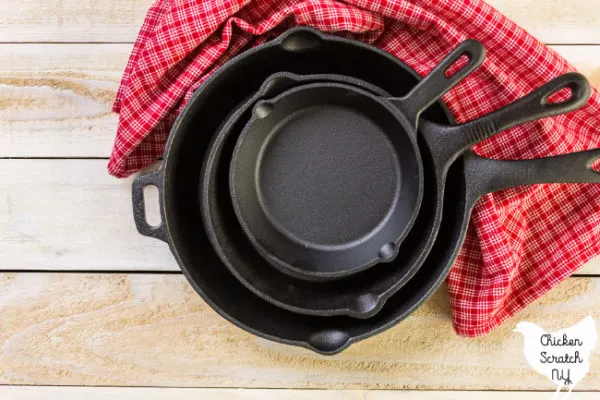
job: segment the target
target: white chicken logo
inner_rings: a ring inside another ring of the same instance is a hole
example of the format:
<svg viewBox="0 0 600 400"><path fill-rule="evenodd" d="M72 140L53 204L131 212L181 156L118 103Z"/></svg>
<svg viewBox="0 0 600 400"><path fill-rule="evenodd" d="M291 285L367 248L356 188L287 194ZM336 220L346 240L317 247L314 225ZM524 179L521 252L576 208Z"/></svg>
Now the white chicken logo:
<svg viewBox="0 0 600 400"><path fill-rule="evenodd" d="M571 327L554 333L549 333L534 323L526 322L521 322L517 324L515 331L524 335L524 352L526 360L534 370L548 378L558 386L554 399L563 387L568 387L569 395L575 385L586 376L590 368L591 351L596 347L597 335L596 322L589 316Z"/></svg>

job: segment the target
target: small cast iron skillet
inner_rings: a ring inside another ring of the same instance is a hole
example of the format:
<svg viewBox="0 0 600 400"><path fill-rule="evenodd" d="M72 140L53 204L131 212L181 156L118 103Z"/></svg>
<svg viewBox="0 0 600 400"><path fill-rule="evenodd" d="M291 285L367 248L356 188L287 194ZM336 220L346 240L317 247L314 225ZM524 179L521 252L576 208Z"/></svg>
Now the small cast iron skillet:
<svg viewBox="0 0 600 400"><path fill-rule="evenodd" d="M222 67L198 89L177 120L167 143L164 160L157 170L137 177L132 187L135 223L141 234L166 241L189 282L208 304L222 316L242 329L273 341L305 347L324 354L335 354L352 343L389 328L404 318L426 299L441 281L452 260L451 250L445 242L440 242L433 253L431 262L427 262L414 279L415 284L407 285L398 296L392 297L385 307L373 318L362 320L346 317L317 317L295 314L272 305L247 290L229 271L223 264L209 242L201 220L197 186L200 170L198 152L203 153L212 135L234 107L260 86L259 82L278 70L290 70L296 73L336 72L364 79L385 89L395 96L406 94L420 77L409 67L382 51L355 41L323 35L311 30L302 28L289 31L275 40L245 53ZM158 187L162 221L157 227L146 223L143 189L147 184ZM457 217L444 224L443 232L461 232L459 210L466 209L465 202L446 201L445 206L451 218L456 213ZM427 119L447 124L453 120L441 102L425 112ZM457 189L449 192L460 200L460 184L464 183L461 168L456 173L452 169L448 184ZM424 164L431 158L422 152ZM245 76L248 71L257 74Z"/></svg>
<svg viewBox="0 0 600 400"><path fill-rule="evenodd" d="M423 193L424 173L417 143L417 120L421 113L483 63L486 51L478 41L468 40L460 44L443 60L406 96L387 100L365 92L341 80L336 83L320 82L292 89L274 99L256 104L250 120L240 135L231 162L230 191L237 217L248 238L261 255L281 271L297 278L320 281L339 279L364 270L380 262L390 262L396 257L399 246L410 230L418 214ZM464 55L469 60L456 72L447 77L448 69Z"/></svg>

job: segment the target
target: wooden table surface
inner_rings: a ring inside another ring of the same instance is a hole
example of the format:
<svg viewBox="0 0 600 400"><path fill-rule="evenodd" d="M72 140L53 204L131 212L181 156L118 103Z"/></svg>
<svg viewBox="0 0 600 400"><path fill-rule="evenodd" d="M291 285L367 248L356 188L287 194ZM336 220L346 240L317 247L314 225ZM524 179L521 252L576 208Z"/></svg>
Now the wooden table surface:
<svg viewBox="0 0 600 400"><path fill-rule="evenodd" d="M443 399L516 398L547 399L554 385L530 369L522 354L522 336L512 331L517 320L530 320L549 330L563 328L590 314L600 321L600 259L594 261L489 336L476 339L458 338L452 329L445 287L405 322L334 357L323 357L303 349L272 343L249 334L224 321L192 291L164 244L137 234L131 216L130 179L118 180L107 175L106 166L115 132L117 116L111 113L111 104L136 34L152 0L1 0L0 13L0 399L82 398L95 399L125 396L131 399L241 399ZM494 0L489 2L572 62L597 86L600 81L600 3L592 0ZM600 348L594 352L590 373L575 389L584 391L571 398L596 399L600 390Z"/></svg>

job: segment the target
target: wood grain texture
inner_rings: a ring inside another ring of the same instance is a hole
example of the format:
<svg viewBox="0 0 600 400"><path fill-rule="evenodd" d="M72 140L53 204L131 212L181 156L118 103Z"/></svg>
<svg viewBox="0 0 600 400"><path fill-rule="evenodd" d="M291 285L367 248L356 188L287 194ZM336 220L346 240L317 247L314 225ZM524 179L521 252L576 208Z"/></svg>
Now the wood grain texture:
<svg viewBox="0 0 600 400"><path fill-rule="evenodd" d="M553 395L546 392L512 392L508 391L494 392L459 391L431 392L415 391L405 392L385 390L383 391L368 391L364 400L461 400L480 400L478 399L493 400L507 399L516 400L551 400ZM597 399L599 395L597 392L575 392L570 395L569 400L588 400Z"/></svg>
<svg viewBox="0 0 600 400"><path fill-rule="evenodd" d="M0 4L0 42L133 42L141 25L145 14L154 0L47 0L41 4L38 0L3 0ZM584 0L487 0L487 2L512 19L543 42L555 44L562 43L600 43L600 9L594 1Z"/></svg>
<svg viewBox="0 0 600 400"><path fill-rule="evenodd" d="M535 37L545 43L554 44L600 44L600 9L597 2L586 0L485 0L509 18L525 29Z"/></svg>
<svg viewBox="0 0 600 400"><path fill-rule="evenodd" d="M154 239L144 237L137 233L133 219L131 199L131 179L119 180L108 175L105 160L59 160L25 159L21 160L0 160L0 226L0 270L54 270L97 271L101 270L124 271L178 271L179 269L166 244ZM583 266L579 274L600 274L600 257ZM149 221L159 221L157 201L148 200Z"/></svg>
<svg viewBox="0 0 600 400"><path fill-rule="evenodd" d="M0 269L17 270L179 270L165 243L139 235L134 225L131 201L131 179L119 180L107 174L105 160L0 160L0 249ZM155 215L158 208L149 206Z"/></svg>
<svg viewBox="0 0 600 400"><path fill-rule="evenodd" d="M523 338L512 331L516 322L526 320L537 323L548 330L556 330L570 326L587 315L600 318L600 279L580 278L569 279L488 336L475 339L459 338L452 329L445 289L441 290L414 314L396 327L361 343L334 357L320 356L303 349L278 344L255 337L224 321L203 302L180 275L149 275L0 273L0 308L2 312L0 335L0 384L220 387L367 389L436 389L553 390L553 384L529 368L522 353ZM593 354L590 374L577 386L580 391L600 388L600 348Z"/></svg>
<svg viewBox="0 0 600 400"><path fill-rule="evenodd" d="M57 399L72 400L78 399L97 400L124 398L131 400L305 400L479 400L483 398L487 400L496 400L509 398L515 400L547 400L552 396L546 392L489 392L467 391L433 391L359 390L263 389L219 389L197 388L140 388L88 387L56 387L40 386L36 387L16 386L0 387L0 397L4 400L53 400ZM598 398L598 393L590 392L578 392L571 394L570 400L594 400Z"/></svg>
<svg viewBox="0 0 600 400"><path fill-rule="evenodd" d="M575 275L592 275L596 276L596 275L600 276L600 256L591 260L580 268L576 273Z"/></svg>
<svg viewBox="0 0 600 400"><path fill-rule="evenodd" d="M116 130L117 116L111 112L112 103L131 48L129 44L0 44L0 157L109 157ZM558 52L569 60L588 77L595 86L600 85L600 46L552 46Z"/></svg>
<svg viewBox="0 0 600 400"><path fill-rule="evenodd" d="M0 398L4 400L54 400L58 399L71 400L79 399L93 400L116 399L141 400L366 400L368 391L356 390L309 390L265 389L216 389L194 388L154 388L74 387L16 387L0 387ZM368 400L378 400L377 397L369 397ZM411 399L407 395L401 398ZM445 400L444 396L439 398Z"/></svg>
<svg viewBox="0 0 600 400"><path fill-rule="evenodd" d="M109 157L115 135L118 116L112 112L112 104L132 45L72 44L68 45L6 44L0 46L0 157Z"/></svg>
<svg viewBox="0 0 600 400"><path fill-rule="evenodd" d="M600 46L596 45L558 45L554 46L548 46L567 60L580 72L586 76L592 85L598 89L600 89Z"/></svg>
<svg viewBox="0 0 600 400"><path fill-rule="evenodd" d="M148 9L155 0L107 0L103 1L89 0L47 0L42 2L38 0L3 0L0 4L0 42L133 42L140 28Z"/></svg>
<svg viewBox="0 0 600 400"><path fill-rule="evenodd" d="M343 400L440 399L548 399L550 393L516 392L395 391L362 389L399 389L552 390L554 386L529 368L522 354L522 338L511 330L517 321L530 320L550 330L563 328L590 314L600 318L600 278L575 278L567 280L489 336L478 339L458 338L452 330L444 288L404 323L337 356L329 358L259 339L225 322L196 295L181 275L112 274L4 273L0 275L0 399L183 399L324 399ZM109 157L118 118L110 110L125 63L146 12L154 0L4 0L0 2L0 62L0 157ZM119 181L106 175L105 160L0 160L0 270L125 270L178 271L166 245L136 234L131 215L130 180ZM544 42L562 44L600 44L600 7L592 0L488 0L492 4ZM600 84L600 46L553 46L596 84ZM15 384L282 388L289 387L303 390L39 387L5 386ZM600 350L595 351L590 375L579 384L577 390L597 390L600 386ZM584 266L579 273L600 275L600 257ZM598 393L574 393L570 399L598 399ZM338 388L332 391L310 390L305 388ZM17 44L9 42L46 42L42 44Z"/></svg>

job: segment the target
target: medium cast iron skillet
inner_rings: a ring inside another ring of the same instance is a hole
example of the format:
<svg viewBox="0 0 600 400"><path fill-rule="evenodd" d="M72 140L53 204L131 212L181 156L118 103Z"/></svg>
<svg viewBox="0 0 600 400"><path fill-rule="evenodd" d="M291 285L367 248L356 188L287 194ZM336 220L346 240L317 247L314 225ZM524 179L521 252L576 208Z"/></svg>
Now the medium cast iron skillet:
<svg viewBox="0 0 600 400"><path fill-rule="evenodd" d="M204 192L208 194L204 203L212 204L212 224L207 224L215 249L224 246L227 250L219 250L224 261L242 282L256 294L278 306L299 313L324 316L347 315L358 318L370 318L379 311L387 299L407 283L421 265L432 246L441 222L443 192L446 171L452 161L471 144L475 143L481 136L489 135L523 121L571 110L582 105L589 96L589 84L580 74L567 74L557 78L524 98L484 117L460 126L451 127L439 125L423 119L421 126L422 149L433 156L425 171L426 175L425 200L415 226L400 249L400 255L390 264L375 267L356 276L337 282L328 282L316 284L288 278L265 266L261 258L257 256L234 230L239 227L233 222L225 223L223 218L230 213L227 197L218 194L216 177L212 178L213 191L205 176ZM546 98L567 86L572 87L571 99L559 104L548 104ZM223 157L222 165L229 161L229 152L222 153L224 143L216 143L209 153ZM334 85L313 84L300 86L294 90L320 90ZM235 133L235 118L231 118L229 129ZM216 168L213 157L211 169ZM209 173L215 175L218 170L214 169ZM244 108L249 108L250 100ZM315 98L327 98L321 95ZM224 177L225 173L218 174Z"/></svg>
<svg viewBox="0 0 600 400"><path fill-rule="evenodd" d="M468 40L459 45L406 96L388 100L362 91L354 86L323 82L296 88L271 100L255 105L252 117L240 136L231 162L230 191L237 217L248 238L262 256L283 272L301 279L325 281L349 276L380 262L390 262L396 257L398 248L414 223L418 214L423 193L424 173L418 147L416 130L418 117L423 111L483 63L486 51L478 41ZM450 67L463 56L468 56L468 62L448 78L447 74Z"/></svg>
<svg viewBox="0 0 600 400"><path fill-rule="evenodd" d="M316 72L338 72L365 79L388 90L394 96L404 95L419 78L409 67L380 50L351 40L335 38L302 29L290 30L278 39L243 54L222 67L198 89L179 117L168 140L164 160L157 170L140 176L135 180L132 188L136 226L142 234L166 241L190 283L199 294L222 316L243 329L271 340L306 347L325 354L331 354L341 351L351 343L377 333L397 323L416 308L442 280L452 257L443 256L443 250L450 252L445 243L435 247L439 250L415 277L415 285L409 285L402 290L402 295L393 297L377 316L365 320L343 317L318 318L291 313L268 303L251 293L224 266L210 244L201 221L197 185L200 169L198 152L203 152L211 136L234 107L258 87L260 82L277 70L290 70L297 73ZM152 227L146 223L142 188L147 185L153 185L159 188L162 223ZM426 112L427 119L442 123L451 119L444 106L440 103ZM453 201L444 203L451 216L455 207L458 212L464 205ZM290 42L310 44L313 35L319 38L317 46L290 46ZM452 223L441 232L460 232L460 224ZM455 181L451 170L449 183L458 190L461 174ZM374 70L364 67L379 65L376 76L368 76ZM256 72L248 77L243 72Z"/></svg>

